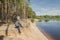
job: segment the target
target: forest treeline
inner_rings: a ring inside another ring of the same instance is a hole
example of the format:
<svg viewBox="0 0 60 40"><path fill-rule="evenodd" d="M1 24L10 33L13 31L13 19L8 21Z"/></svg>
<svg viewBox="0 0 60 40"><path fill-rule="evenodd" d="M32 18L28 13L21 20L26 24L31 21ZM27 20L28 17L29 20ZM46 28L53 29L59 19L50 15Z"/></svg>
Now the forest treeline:
<svg viewBox="0 0 60 40"><path fill-rule="evenodd" d="M37 19L42 20L60 20L60 16L52 16L46 15L44 16L36 16Z"/></svg>
<svg viewBox="0 0 60 40"><path fill-rule="evenodd" d="M30 18L35 17L36 14L35 13L30 6L30 2L31 4L30 0L0 0L0 19L4 19L3 20L7 18L10 18L14 16L14 14L18 15L22 18Z"/></svg>

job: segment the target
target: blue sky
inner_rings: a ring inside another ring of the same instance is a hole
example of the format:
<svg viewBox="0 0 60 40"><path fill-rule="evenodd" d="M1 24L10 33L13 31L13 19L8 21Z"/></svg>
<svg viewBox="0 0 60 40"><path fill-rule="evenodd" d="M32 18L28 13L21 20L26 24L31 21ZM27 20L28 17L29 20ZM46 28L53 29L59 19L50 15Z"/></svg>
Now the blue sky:
<svg viewBox="0 0 60 40"><path fill-rule="evenodd" d="M60 0L31 0L31 4L30 5L32 9L36 12L36 15L60 15Z"/></svg>

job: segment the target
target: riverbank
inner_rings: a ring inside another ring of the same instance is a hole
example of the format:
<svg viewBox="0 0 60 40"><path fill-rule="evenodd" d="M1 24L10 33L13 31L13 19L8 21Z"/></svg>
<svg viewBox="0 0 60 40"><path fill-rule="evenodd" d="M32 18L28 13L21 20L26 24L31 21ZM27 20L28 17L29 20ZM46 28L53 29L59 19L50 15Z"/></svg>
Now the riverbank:
<svg viewBox="0 0 60 40"><path fill-rule="evenodd" d="M6 30L7 26L6 25L0 26L0 35L3 35L4 36L3 40L48 40L46 36L40 31L39 30L36 25L37 24L30 22L32 21L26 21L31 24L28 25L28 27L21 28L21 34L19 34L17 29L15 28L14 24L10 24L8 30L8 36L6 36ZM22 23L24 23L23 21Z"/></svg>

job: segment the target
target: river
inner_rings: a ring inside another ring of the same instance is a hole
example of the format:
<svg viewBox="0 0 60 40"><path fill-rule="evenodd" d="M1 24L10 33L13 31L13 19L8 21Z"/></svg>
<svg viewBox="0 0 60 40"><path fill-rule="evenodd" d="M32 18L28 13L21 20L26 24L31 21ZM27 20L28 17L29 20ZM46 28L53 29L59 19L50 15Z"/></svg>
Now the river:
<svg viewBox="0 0 60 40"><path fill-rule="evenodd" d="M54 37L55 40L60 40L60 21L57 21L52 20L45 22L46 21L38 22L37 21L37 25L39 29L41 28L42 29L46 32L51 36Z"/></svg>

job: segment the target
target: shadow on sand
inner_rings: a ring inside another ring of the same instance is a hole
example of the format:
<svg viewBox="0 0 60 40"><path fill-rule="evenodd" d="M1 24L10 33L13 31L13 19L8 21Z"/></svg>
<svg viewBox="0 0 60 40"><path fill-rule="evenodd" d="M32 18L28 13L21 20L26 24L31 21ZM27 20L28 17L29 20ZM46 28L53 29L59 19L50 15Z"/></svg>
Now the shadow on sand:
<svg viewBox="0 0 60 40"><path fill-rule="evenodd" d="M5 31L6 37L8 34L9 24L8 26L7 24L7 27Z"/></svg>
<svg viewBox="0 0 60 40"><path fill-rule="evenodd" d="M4 36L2 35L0 35L0 40L3 40Z"/></svg>
<svg viewBox="0 0 60 40"><path fill-rule="evenodd" d="M0 22L0 26L3 26L1 25L6 24L6 22Z"/></svg>

